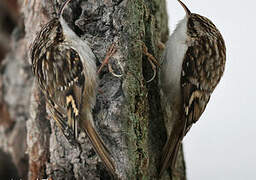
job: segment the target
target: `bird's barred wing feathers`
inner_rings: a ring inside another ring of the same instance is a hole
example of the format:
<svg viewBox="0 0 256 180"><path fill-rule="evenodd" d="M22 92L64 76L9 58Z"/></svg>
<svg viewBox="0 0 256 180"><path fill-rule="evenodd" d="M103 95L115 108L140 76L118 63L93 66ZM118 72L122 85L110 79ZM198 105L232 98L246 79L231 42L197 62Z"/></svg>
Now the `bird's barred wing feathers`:
<svg viewBox="0 0 256 180"><path fill-rule="evenodd" d="M77 135L77 129L78 121L80 113L80 108L82 99L81 98L83 90L84 80L83 66L79 56L77 52L73 49L67 46L63 45L58 45L49 47L44 55L38 60L37 69L34 73L37 73L38 81L40 86L44 91L47 98L49 108L54 118L66 137L70 141L74 141L71 139L76 139Z"/></svg>
<svg viewBox="0 0 256 180"><path fill-rule="evenodd" d="M184 113L187 121L186 130L187 133L193 123L195 123L200 117L202 113L203 113L210 98L211 94L217 85L223 73L224 69L223 63L225 63L225 53L222 53L218 45L212 49L210 44L213 40L215 44L222 43L222 38L211 39L207 36L202 36L199 38L194 38L192 42L190 42L191 46L189 46L184 58L181 75L181 87L183 99L184 109Z"/></svg>

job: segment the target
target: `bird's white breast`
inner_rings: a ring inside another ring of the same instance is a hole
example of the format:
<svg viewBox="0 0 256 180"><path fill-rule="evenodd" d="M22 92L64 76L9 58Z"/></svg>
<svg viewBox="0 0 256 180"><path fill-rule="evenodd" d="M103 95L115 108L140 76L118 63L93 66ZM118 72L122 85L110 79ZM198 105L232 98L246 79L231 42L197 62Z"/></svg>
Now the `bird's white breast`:
<svg viewBox="0 0 256 180"><path fill-rule="evenodd" d="M181 77L182 67L184 56L188 48L186 43L187 37L187 16L182 20L181 20L172 34L169 38L166 45L165 51L163 55L162 60L160 74L160 85L161 105L163 109L164 115L165 125L167 128L167 132L169 136L173 126L173 123L180 119L180 111L182 107L181 84L180 85Z"/></svg>
<svg viewBox="0 0 256 180"><path fill-rule="evenodd" d="M163 56L162 61L160 77L160 84L163 91L164 95L168 97L168 99L172 101L172 104L179 100L180 96L180 83L182 67L184 56L188 48L187 43L186 45L187 35L187 17L185 17L185 18L181 20L172 34L169 38L167 42L166 48Z"/></svg>

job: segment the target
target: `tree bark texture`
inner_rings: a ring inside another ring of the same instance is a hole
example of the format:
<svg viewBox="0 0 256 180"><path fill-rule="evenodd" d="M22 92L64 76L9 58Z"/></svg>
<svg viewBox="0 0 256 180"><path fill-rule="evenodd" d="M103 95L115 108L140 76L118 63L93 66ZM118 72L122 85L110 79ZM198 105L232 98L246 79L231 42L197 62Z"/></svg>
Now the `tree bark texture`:
<svg viewBox="0 0 256 180"><path fill-rule="evenodd" d="M97 59L97 66L101 64L109 47L115 42L117 51L111 58L109 62L113 68L114 72L123 73L122 78L114 77L108 70L107 65L99 75L99 88L96 105L94 109L94 120L96 128L109 150L114 159L118 177L122 179L157 179L157 171L162 149L166 140L166 132L163 119L165 114L161 108L157 76L151 83L145 82L152 77L153 73L148 57L143 49L143 42L147 47L148 52L159 60L163 51L161 44L166 42L168 37L168 30L166 6L165 0L72 0L64 12L64 18L75 32L83 39L87 40ZM73 146L68 143L49 114L44 98L31 72L31 61L29 57L29 51L32 43L41 27L49 21L55 11L53 7L56 2L57 7L64 1L54 0L28 0L27 5L24 1L19 1L20 11L23 16L21 25L17 26L12 34L10 50L1 65L0 88L0 110L1 114L0 121L0 147L9 157L9 161L14 163L19 176L24 179L41 179L45 178L60 179L111 179L100 160L94 151L86 134L81 131L78 138L80 146ZM183 153L181 152L178 158L177 168L172 179L179 180L186 179ZM170 179L169 173L165 173L162 179ZM118 67L122 66L123 70Z"/></svg>

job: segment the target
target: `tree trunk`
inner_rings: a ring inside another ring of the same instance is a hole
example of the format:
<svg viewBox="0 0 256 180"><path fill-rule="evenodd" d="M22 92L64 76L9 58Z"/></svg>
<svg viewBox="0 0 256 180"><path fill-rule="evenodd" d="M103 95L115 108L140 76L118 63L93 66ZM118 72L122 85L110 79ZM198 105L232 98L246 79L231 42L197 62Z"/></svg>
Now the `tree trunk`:
<svg viewBox="0 0 256 180"><path fill-rule="evenodd" d="M111 74L106 66L99 76L99 90L97 96L97 100L94 110L94 120L96 128L109 150L115 162L117 174L120 179L157 179L157 171L162 149L166 140L166 133L160 101L157 76L151 83L145 82L152 77L153 72L142 42L147 46L148 52L159 60L162 52L161 44L166 42L168 37L168 30L166 6L165 0L140 1L132 0L72 0L64 12L64 18L77 34L88 41L97 59L97 65L101 64L109 47L115 42L117 51L111 58L109 63L113 68L114 72L123 73L122 78L115 77ZM41 27L49 21L55 11L53 7L57 0L28 0L27 4L20 0L21 11L24 15L24 26L18 26L12 35L12 44L11 49L1 65L0 90L0 111L4 113L0 120L0 135L1 139L0 148L6 153L10 154L20 176L25 179L47 178L58 179L111 179L92 147L88 138L84 132L80 132L79 137L80 146L76 147L69 144L49 114L42 94L32 74L29 52L32 43ZM173 179L181 180L186 179L183 153L180 154L176 165L177 169ZM167 172L161 179L170 179ZM119 67L123 67L123 72ZM57 6L61 5L60 1Z"/></svg>

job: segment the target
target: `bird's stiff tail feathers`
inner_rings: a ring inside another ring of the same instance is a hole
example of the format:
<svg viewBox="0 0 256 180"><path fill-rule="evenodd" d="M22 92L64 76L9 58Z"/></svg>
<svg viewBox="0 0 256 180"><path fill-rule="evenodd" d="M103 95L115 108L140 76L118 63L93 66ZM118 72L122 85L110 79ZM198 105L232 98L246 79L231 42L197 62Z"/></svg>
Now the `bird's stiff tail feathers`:
<svg viewBox="0 0 256 180"><path fill-rule="evenodd" d="M163 149L163 153L161 158L160 165L159 177L161 177L165 170L170 166L172 171L174 169L176 160L177 158L178 152L180 148L184 135L185 135L186 121L179 123L175 123L169 137L168 138L167 142L164 147Z"/></svg>
<svg viewBox="0 0 256 180"><path fill-rule="evenodd" d="M111 173L114 177L115 173L115 167L108 150L101 138L96 131L93 125L93 119L90 106L87 104L83 104L82 107L79 107L78 104L82 104L82 100L78 98L81 96L75 96L80 93L82 93L79 91L83 91L79 88L74 89L66 96L67 112L67 116L69 129L73 129L74 138L77 139L77 127L79 122L80 127L85 131L90 140L92 144L94 149L107 168Z"/></svg>
<svg viewBox="0 0 256 180"><path fill-rule="evenodd" d="M111 159L110 154L108 150L102 140L98 134L90 121L91 120L85 120L81 122L83 127L91 142L94 148L94 149L100 157L103 162L107 168L112 174L114 177L115 175L115 167L113 162Z"/></svg>

